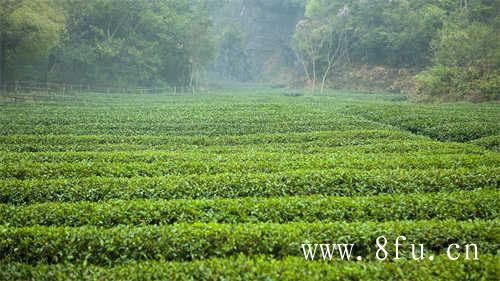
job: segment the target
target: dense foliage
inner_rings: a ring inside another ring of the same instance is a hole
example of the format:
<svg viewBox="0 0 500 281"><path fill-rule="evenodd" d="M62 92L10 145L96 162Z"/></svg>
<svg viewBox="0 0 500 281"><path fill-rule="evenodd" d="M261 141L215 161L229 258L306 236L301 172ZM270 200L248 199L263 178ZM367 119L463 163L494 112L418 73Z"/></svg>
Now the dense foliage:
<svg viewBox="0 0 500 281"><path fill-rule="evenodd" d="M35 0L31 1L9 0L3 0L0 4L0 89L6 81L15 78L13 71L15 67L20 68L20 71L29 71L33 61L37 61L46 57L51 49L56 46L64 29L64 17L63 13L48 1Z"/></svg>
<svg viewBox="0 0 500 281"><path fill-rule="evenodd" d="M301 63L308 81L314 91L317 78L322 77L321 85L323 90L326 78L335 70L340 71L342 66L348 64L357 65L364 64L403 68L407 67L421 69L430 68L419 76L417 95L418 100L470 100L481 101L498 99L499 86L500 50L498 28L500 7L497 1L482 0L474 1L430 1L426 0L406 1L349 1L309 0L305 10L305 17L297 26L292 43Z"/></svg>
<svg viewBox="0 0 500 281"><path fill-rule="evenodd" d="M407 92L414 101L477 101L498 100L500 69L499 2L492 0L457 1L405 0L382 0L378 1L356 0L238 0L230 1L208 0L161 0L147 1L89 0L65 0L43 1L5 0L0 5L2 31L0 35L0 84L21 79L95 85L99 86L179 88L204 89L239 82L267 82L278 86L309 87L312 92L323 91L329 87L344 87L361 90L381 90L374 84L383 85L382 90ZM358 87L359 80L372 85Z"/></svg>
<svg viewBox="0 0 500 281"><path fill-rule="evenodd" d="M12 7L2 28L2 42L7 45L1 49L6 53L6 59L2 60L2 65L10 74L9 79L44 79L77 83L89 83L109 85L139 85L148 86L161 84L193 86L196 82L200 68L212 57L214 43L210 34L211 23L205 7L201 3L185 0L180 1L162 0L149 1L85 0L31 1L12 0L4 3L0 7ZM29 54L44 54L45 58L39 64L35 59L29 65L36 67L31 71L23 67L22 61L17 58L20 48L30 47ZM35 17L37 9L44 12Z"/></svg>
<svg viewBox="0 0 500 281"><path fill-rule="evenodd" d="M303 256L299 245L309 240L327 243L356 243L356 248L353 252L354 256L361 255L373 260L373 241L383 233L389 239L393 240L401 234L412 238L406 242L424 243L430 253L444 252L450 240L462 243L473 241L481 246L482 254L495 254L498 249L498 219L489 220L459 221L448 219L442 220L374 222L294 223L281 224L267 223L251 224L247 223L231 224L204 223L137 226L119 226L108 228L90 226L76 227L47 227L43 226L21 227L0 226L0 259L6 262L20 262L31 264L79 263L83 262L98 265L114 265L133 260L137 261L152 260L194 260L243 254L249 255L264 254L277 258L289 256ZM411 257L408 250L405 257Z"/></svg>
<svg viewBox="0 0 500 281"><path fill-rule="evenodd" d="M434 54L433 60L435 65L419 76L419 86L417 98L435 100L464 100L479 101L500 99L500 36L496 27L482 23L465 23L451 23L445 26L433 42Z"/></svg>
<svg viewBox="0 0 500 281"><path fill-rule="evenodd" d="M30 226L34 225L57 226L81 226L90 225L106 227L121 225L138 225L207 222L228 223L247 223L270 222L277 223L326 221L324 222L347 221L361 221L365 220L376 221L442 219L452 218L458 220L477 219L494 219L498 217L497 202L491 199L498 195L494 188L465 191L429 193L392 194L354 197L316 196L252 197L211 199L133 200L114 200L98 202L79 201L66 203L45 203L26 205L0 205L0 220L10 226Z"/></svg>
<svg viewBox="0 0 500 281"><path fill-rule="evenodd" d="M435 280L459 280L465 277L469 280L496 280L498 259L495 255L485 255L481 258L481 262L470 261L458 263L450 260L443 256L438 256L435 261L421 261L417 263L408 259L393 263L382 263L377 261L360 263L352 262L326 262L304 263L301 257L288 257L279 260L266 256L261 255L250 257L242 255L233 258L216 258L187 262L156 262L130 263L126 265L114 267L86 266L68 264L46 265L39 265L33 266L17 263L0 266L0 278L6 279L59 280L167 280L219 280L223 279L238 280L302 280L306 281L313 280L406 280L420 281Z"/></svg>

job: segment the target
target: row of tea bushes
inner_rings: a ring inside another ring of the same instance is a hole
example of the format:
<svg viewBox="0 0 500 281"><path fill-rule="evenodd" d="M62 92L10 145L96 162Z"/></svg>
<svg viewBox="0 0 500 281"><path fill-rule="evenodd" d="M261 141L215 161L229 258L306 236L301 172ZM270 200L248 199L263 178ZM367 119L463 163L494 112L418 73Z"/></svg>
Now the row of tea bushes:
<svg viewBox="0 0 500 281"><path fill-rule="evenodd" d="M499 168L480 167L473 169L459 168L455 169L397 170L361 170L345 169L323 170L297 170L275 173L228 173L212 175L194 175L184 176L123 178L113 177L93 177L74 179L38 179L20 180L14 179L0 180L0 203L24 204L51 202L100 201L115 199L129 200L134 199L171 199L194 198L274 197L318 194L344 196L406 193L469 190L481 188L499 188L500 172Z"/></svg>
<svg viewBox="0 0 500 281"><path fill-rule="evenodd" d="M472 143L479 146L483 147L496 152L500 152L500 135L496 135L494 136L490 136L477 139L471 142Z"/></svg>
<svg viewBox="0 0 500 281"><path fill-rule="evenodd" d="M480 106L468 104L455 104L439 105L415 106L408 104L402 104L387 103L383 104L362 104L346 111L351 114L355 114L366 119L376 121L382 124L386 124L418 134L428 136L434 139L442 141L450 141L465 142L484 137L492 136L500 134L500 115L498 112L498 103L492 103L484 104Z"/></svg>
<svg viewBox="0 0 500 281"><path fill-rule="evenodd" d="M165 224L204 222L233 223L262 222L285 223L289 222L374 221L448 219L466 220L477 219L494 219L498 217L497 205L500 192L496 189L477 190L473 191L446 193L405 194L401 195L381 195L366 197L341 197L319 196L227 199L203 200L144 200L126 201L120 200L104 202L50 203L17 206L4 204L0 205L0 220L4 225L15 226L46 225L51 226L81 226L90 225L108 227L119 225Z"/></svg>
<svg viewBox="0 0 500 281"><path fill-rule="evenodd" d="M450 244L455 243L462 245L473 243L478 245L478 252L482 254L493 254L500 250L499 220L477 220L471 221L441 220L374 222L299 223L277 224L268 223L246 224L226 224L210 223L178 224L163 226L121 226L106 228L90 226L78 227L48 227L44 226L22 227L14 227L0 226L0 260L7 262L39 263L84 262L92 264L110 265L117 263L124 263L131 260L189 260L213 257L223 257L241 253L246 255L267 254L277 257L294 256L305 256L299 246L303 243L354 243L353 255L365 258L374 258L377 249L375 241L382 234L390 241L394 241L397 236L403 235L407 237L404 248L411 249L408 243L421 243L425 245L425 251L437 254L444 253ZM394 252L394 243L388 243L385 248L392 257ZM401 251L401 255L409 256L411 251Z"/></svg>
<svg viewBox="0 0 500 281"><path fill-rule="evenodd" d="M437 256L432 262L427 259L421 261L403 260L396 262L362 261L364 262L318 261L311 262L299 257L287 257L279 260L268 256L250 256L240 255L229 258L215 258L185 262L132 262L114 267L104 267L74 264L40 265L33 266L28 264L10 263L0 265L0 280L54 280L58 281L111 280L215 280L273 280L294 281L299 280L308 281L331 280L378 280L399 281L403 280L420 281L434 280L438 281L461 280L496 280L498 276L498 256L486 254L480 256L480 261L451 261L444 255Z"/></svg>
<svg viewBox="0 0 500 281"><path fill-rule="evenodd" d="M125 151L127 147L134 147L138 150L166 147L165 148L192 146L198 148L206 146L266 145L275 144L299 144L304 145L311 143L321 146L327 146L332 147L336 146L370 144L391 141L402 141L422 138L403 131L391 130L351 130L349 131L326 131L299 133L265 134L235 135L207 136L145 135L132 136L112 135L55 135L51 134L43 135L21 135L17 134L0 136L0 150L20 152L25 151L68 151L70 147L80 151L96 151L96 146L100 152L109 146L119 149L122 145Z"/></svg>
<svg viewBox="0 0 500 281"><path fill-rule="evenodd" d="M65 120L58 119L54 120L47 120L45 115L40 115L37 120L35 115L24 120L18 120L17 124L5 122L0 127L0 134L5 135L21 134L34 135L62 134L87 135L91 134L100 135L121 135L125 136L165 134L191 136L202 135L214 136L227 135L239 135L273 133L324 131L347 130L359 130L388 129L389 127L357 116L338 114L327 114L323 116L317 116L312 119L300 116L281 118L270 116L265 119L260 119L254 115L240 117L219 115L210 120L202 119L189 121L184 123L177 120L166 120L159 116L157 120L137 119L132 119L128 116L123 116L115 120L110 119L96 120L94 116L80 117L73 120L69 118ZM1 118L0 121L8 121ZM188 119L188 116L182 117Z"/></svg>
<svg viewBox="0 0 500 281"><path fill-rule="evenodd" d="M208 146L170 147L165 150L129 151L94 151L34 152L0 152L0 160L6 163L14 163L24 161L48 163L55 162L100 161L105 162L127 162L140 161L148 163L163 161L182 160L186 161L201 160L208 161L216 158L227 161L234 160L244 161L261 159L280 158L276 156L282 154L282 158L303 159L323 157L340 157L344 155L351 157L357 157L361 154L372 154L381 153L391 155L406 154L410 156L417 154L421 155L438 154L442 155L451 154L469 154L492 155L489 151L475 145L456 143L445 143L429 140L415 140L395 141L382 140L378 143L349 145L328 147L324 142L310 142L302 144L294 143L289 144L245 145Z"/></svg>
<svg viewBox="0 0 500 281"><path fill-rule="evenodd" d="M6 179L53 178L80 178L93 176L108 177L132 177L143 176L148 177L197 174L238 173L244 174L262 172L266 173L302 169L320 169L324 170L337 168L366 170L383 169L447 169L493 167L500 165L500 158L495 153L479 154L397 154L365 153L361 151L352 153L310 154L263 153L254 155L241 155L206 159L171 159L166 161L153 159L149 163L147 159L113 162L92 159L79 161L42 162L26 161L13 162L0 166L0 178Z"/></svg>

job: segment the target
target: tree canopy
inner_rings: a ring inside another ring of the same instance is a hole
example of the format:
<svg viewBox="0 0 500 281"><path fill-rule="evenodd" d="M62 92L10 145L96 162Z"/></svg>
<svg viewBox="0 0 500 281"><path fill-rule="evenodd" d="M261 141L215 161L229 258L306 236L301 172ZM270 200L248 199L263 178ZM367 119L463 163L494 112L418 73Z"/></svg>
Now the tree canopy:
<svg viewBox="0 0 500 281"><path fill-rule="evenodd" d="M416 97L421 100L473 98L479 100L497 99L500 86L498 71L500 66L498 37L500 2L496 0L376 0L170 0L3 0L0 4L0 82L23 79L100 85L137 86L165 85L195 89L203 79L239 81L267 82L303 80L312 91L324 90L340 73L367 66L407 69L419 74L417 78Z"/></svg>
<svg viewBox="0 0 500 281"><path fill-rule="evenodd" d="M24 66L29 66L29 62L36 61L47 56L50 50L58 44L61 35L65 28L64 23L65 18L63 13L48 1L38 0L3 0L0 4L0 82L11 79L20 71L25 70Z"/></svg>
<svg viewBox="0 0 500 281"><path fill-rule="evenodd" d="M422 97L440 96L444 99L460 99L474 96L479 99L497 99L500 88L498 69L499 40L498 35L498 19L500 2L488 0L466 1L445 0L441 1L419 0L381 0L377 1L359 0L342 1L338 0L308 0L305 7L304 18L296 27L292 44L299 60L304 66L304 74L314 92L316 75L330 75L332 62L331 55L339 46L339 38L343 38L345 56L335 58L336 63L343 60L352 65L382 65L390 67L428 69L419 76L418 94ZM340 33L348 37L339 37Z"/></svg>

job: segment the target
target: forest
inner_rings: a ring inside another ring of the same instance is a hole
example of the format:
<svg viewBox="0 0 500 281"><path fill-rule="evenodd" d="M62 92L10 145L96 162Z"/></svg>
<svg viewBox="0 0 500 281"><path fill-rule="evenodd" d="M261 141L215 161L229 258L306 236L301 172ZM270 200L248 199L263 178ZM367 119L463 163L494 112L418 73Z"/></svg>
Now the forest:
<svg viewBox="0 0 500 281"><path fill-rule="evenodd" d="M351 90L400 92L417 101L477 101L498 100L500 89L500 2L495 0L376 0L173 0L3 0L0 4L0 82L3 90L17 80L42 81L114 86L177 87L204 89L223 83L260 83L293 89L305 89L313 93L333 88Z"/></svg>

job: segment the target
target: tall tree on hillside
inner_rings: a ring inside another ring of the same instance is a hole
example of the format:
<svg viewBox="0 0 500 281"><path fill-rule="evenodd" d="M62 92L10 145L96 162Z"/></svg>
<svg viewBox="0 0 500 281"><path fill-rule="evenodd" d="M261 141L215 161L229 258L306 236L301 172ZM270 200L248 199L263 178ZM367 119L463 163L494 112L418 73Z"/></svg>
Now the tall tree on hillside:
<svg viewBox="0 0 500 281"><path fill-rule="evenodd" d="M318 77L321 77L321 82L320 91L324 91L326 81L330 73L338 67L346 63L349 57L349 52L354 30L350 26L348 21L349 13L349 9L347 5L338 8L334 14L324 12L324 7L320 7L316 1L310 1L306 11L306 18L297 24L292 43L293 48L299 61L302 65L306 78L311 89L314 92L316 88Z"/></svg>
<svg viewBox="0 0 500 281"><path fill-rule="evenodd" d="M64 16L60 11L55 8L55 2L39 0L2 0L0 3L0 85L4 85L7 80L15 78L14 66L24 63L31 62L47 55L50 49L58 43L61 32L64 28Z"/></svg>
<svg viewBox="0 0 500 281"><path fill-rule="evenodd" d="M64 39L64 46L55 53L57 64L56 77L62 77L68 81L102 84L151 86L164 84L184 86L195 80L196 73L205 62L212 44L208 30L210 26L208 16L202 10L206 8L189 0L65 0L68 13L68 32Z"/></svg>
<svg viewBox="0 0 500 281"><path fill-rule="evenodd" d="M317 69L318 60L320 56L320 52L324 47L326 40L326 36L324 36L324 31L318 27L322 26L316 21L305 19L298 22L292 41L292 47L296 55L299 62L302 66L306 77L307 83L313 93L316 89Z"/></svg>
<svg viewBox="0 0 500 281"><path fill-rule="evenodd" d="M444 28L440 30L439 35L432 43L434 53L433 60L434 65L417 76L418 87L415 97L420 100L429 101L439 100L444 101L465 100L480 101L500 99L500 35L494 26L479 22L470 22L462 20L454 23L447 23Z"/></svg>
<svg viewBox="0 0 500 281"><path fill-rule="evenodd" d="M348 63L350 46L353 36L354 30L348 26L349 8L346 4L344 7L339 10L336 16L327 21L324 28L327 29L326 36L326 46L323 52L323 57L324 65L322 70L321 93L324 92L326 80L332 71L341 66Z"/></svg>
<svg viewBox="0 0 500 281"><path fill-rule="evenodd" d="M200 77L201 69L213 56L215 50L214 45L215 47L213 36L210 31L211 25L212 23L208 16L207 6L205 1L199 1L194 4L192 8L192 12L186 34L186 48L189 64L189 86L193 92L198 87Z"/></svg>

